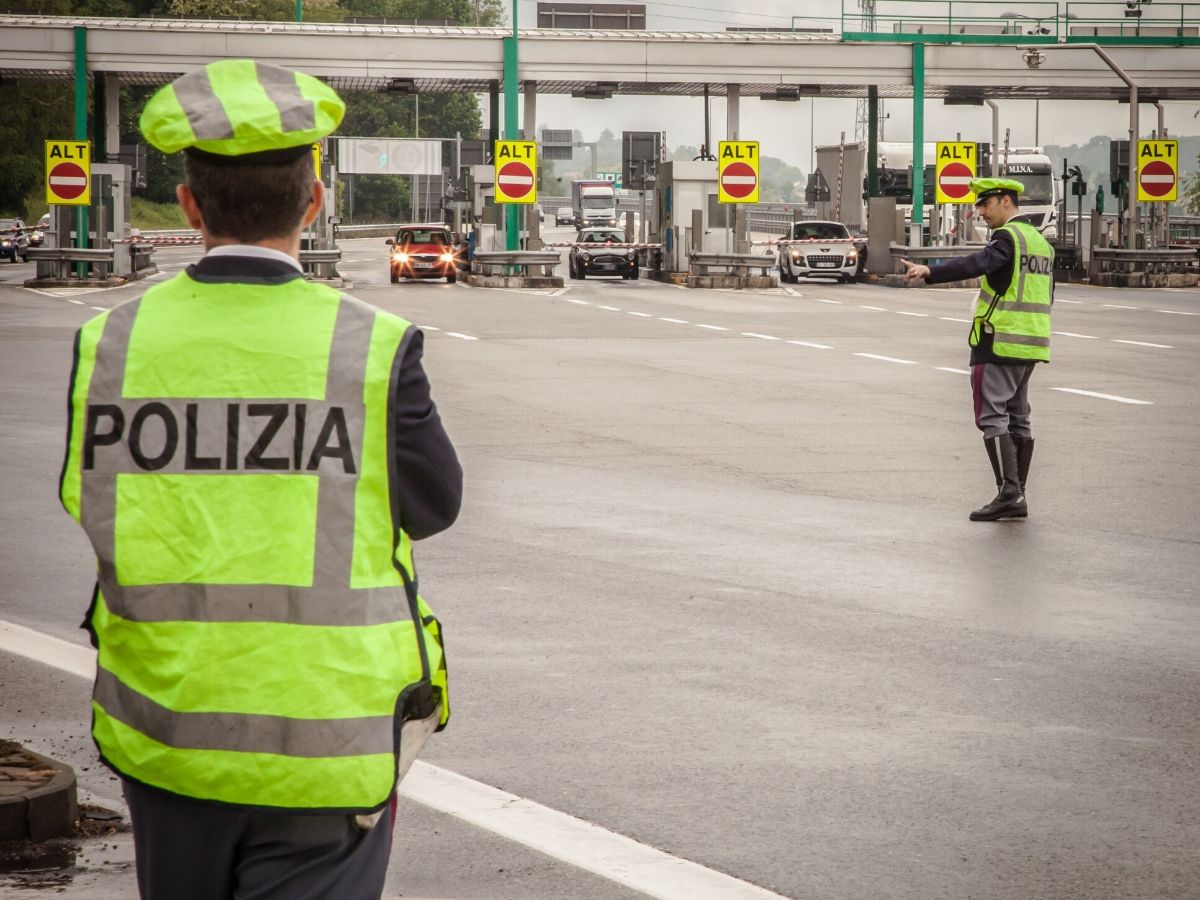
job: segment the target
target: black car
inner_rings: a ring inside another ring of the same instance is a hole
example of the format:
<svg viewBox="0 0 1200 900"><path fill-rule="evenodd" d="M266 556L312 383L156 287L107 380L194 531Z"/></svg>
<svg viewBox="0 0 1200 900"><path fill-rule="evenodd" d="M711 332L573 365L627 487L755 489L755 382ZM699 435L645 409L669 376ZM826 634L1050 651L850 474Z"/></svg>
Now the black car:
<svg viewBox="0 0 1200 900"><path fill-rule="evenodd" d="M12 263L16 263L19 255L24 263L28 258L29 239L22 220L15 218L0 218L0 256L7 256Z"/></svg>
<svg viewBox="0 0 1200 900"><path fill-rule="evenodd" d="M610 227L592 227L579 230L576 242L569 254L568 264L570 277L574 279L583 279L590 275L612 275L631 280L639 279L639 269L636 251L625 246L612 246L626 244L624 233Z"/></svg>

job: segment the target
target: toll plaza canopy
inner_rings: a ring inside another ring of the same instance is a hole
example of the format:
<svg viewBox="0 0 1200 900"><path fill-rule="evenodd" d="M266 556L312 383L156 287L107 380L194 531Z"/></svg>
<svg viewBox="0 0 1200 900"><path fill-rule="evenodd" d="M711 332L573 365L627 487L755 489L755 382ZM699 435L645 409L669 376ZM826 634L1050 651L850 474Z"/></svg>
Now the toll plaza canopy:
<svg viewBox="0 0 1200 900"><path fill-rule="evenodd" d="M536 93L604 97L614 94L663 95L736 94L780 101L809 97L864 97L873 85L881 98L914 97L914 46L923 47L923 96L965 102L1002 98L1127 99L1129 88L1102 57L1104 53L1138 85L1140 101L1200 99L1200 42L1187 36L1146 43L1137 36L1057 35L942 33L926 24L917 29L872 33L592 31L519 30L519 80ZM160 85L215 59L245 57L307 71L342 91L400 90L410 93L486 92L503 78L505 29L349 23L302 23L208 20L90 18L4 15L0 17L0 77L7 79L73 79L76 65L76 29L85 29L87 75L105 74L131 85Z"/></svg>

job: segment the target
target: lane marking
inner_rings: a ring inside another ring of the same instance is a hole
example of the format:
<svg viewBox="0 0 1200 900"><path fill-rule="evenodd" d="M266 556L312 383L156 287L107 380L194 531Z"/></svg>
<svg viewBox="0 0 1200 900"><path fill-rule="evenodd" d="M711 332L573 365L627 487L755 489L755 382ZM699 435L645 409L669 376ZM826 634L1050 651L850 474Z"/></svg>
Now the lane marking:
<svg viewBox="0 0 1200 900"><path fill-rule="evenodd" d="M843 301L830 299L821 298L813 298L817 302L829 304L841 305Z"/></svg>
<svg viewBox="0 0 1200 900"><path fill-rule="evenodd" d="M797 340L788 340L787 343L816 349L833 349L832 346Z"/></svg>
<svg viewBox="0 0 1200 900"><path fill-rule="evenodd" d="M1064 303L1080 305L1084 305L1084 301L1057 297L1053 299L1055 303Z"/></svg>
<svg viewBox="0 0 1200 900"><path fill-rule="evenodd" d="M1140 307L1123 305L1113 304L1100 304L1104 308L1109 308L1127 310L1140 310Z"/></svg>
<svg viewBox="0 0 1200 900"><path fill-rule="evenodd" d="M716 331L722 331L726 332L730 330L724 327L706 324L697 323L695 327Z"/></svg>
<svg viewBox="0 0 1200 900"><path fill-rule="evenodd" d="M475 341L479 339L477 337L453 331L446 331L444 334L468 341Z"/></svg>
<svg viewBox="0 0 1200 900"><path fill-rule="evenodd" d="M578 305L582 305L586 306L591 304L587 301L574 298L568 298L564 298L567 302L572 303Z"/></svg>
<svg viewBox="0 0 1200 900"><path fill-rule="evenodd" d="M97 311L106 311L106 308L97 306L91 306L90 308Z"/></svg>
<svg viewBox="0 0 1200 900"><path fill-rule="evenodd" d="M858 308L876 311L887 311L889 309L875 306L863 305Z"/></svg>
<svg viewBox="0 0 1200 900"><path fill-rule="evenodd" d="M803 297L804 295L800 292L796 291L790 287L785 286L783 289L786 294L797 297Z"/></svg>
<svg viewBox="0 0 1200 900"><path fill-rule="evenodd" d="M399 794L409 799L637 891L668 900L780 900L781 896L742 880L670 854L578 818L468 778L449 770L417 760L399 786ZM91 647L76 644L0 619L0 650L38 662L92 682L96 673L96 653Z"/></svg>
<svg viewBox="0 0 1200 900"><path fill-rule="evenodd" d="M620 308L604 305L599 305L597 308L610 311L621 311Z"/></svg>
<svg viewBox="0 0 1200 900"><path fill-rule="evenodd" d="M1112 339L1112 342L1140 346L1155 348L1174 349L1174 345L1167 345L1158 343L1119 339Z"/></svg>
<svg viewBox="0 0 1200 900"><path fill-rule="evenodd" d="M971 320L964 319L952 317L939 317L940 320L966 324L971 324Z"/></svg>
<svg viewBox="0 0 1200 900"><path fill-rule="evenodd" d="M418 325L417 327L423 330L430 331L440 331L441 329L435 326L429 325Z"/></svg>
<svg viewBox="0 0 1200 900"><path fill-rule="evenodd" d="M861 357L890 362L909 365L918 364L914 361L908 360L873 354L856 352L853 355Z"/></svg>
<svg viewBox="0 0 1200 900"><path fill-rule="evenodd" d="M561 288L551 292L548 296L554 297L558 297L564 295L569 289L568 285Z"/></svg>
<svg viewBox="0 0 1200 900"><path fill-rule="evenodd" d="M1122 403L1136 405L1153 405L1152 401L1146 401L1114 395L1078 389L1058 387L1054 387L1050 390L1109 400Z"/></svg>
<svg viewBox="0 0 1200 900"><path fill-rule="evenodd" d="M971 371L950 367L944 367L938 366L933 368L937 370L955 374L970 375Z"/></svg>
<svg viewBox="0 0 1200 900"><path fill-rule="evenodd" d="M898 316L899 315L915 317L929 317L929 314L915 312L901 311L897 311Z"/></svg>
<svg viewBox="0 0 1200 900"><path fill-rule="evenodd" d="M1200 315L1200 313L1187 311L1182 311L1161 309L1157 309L1156 312L1176 315L1191 316L1195 316Z"/></svg>
<svg viewBox="0 0 1200 900"><path fill-rule="evenodd" d="M87 305L82 301L74 299L68 299L68 302L77 305Z"/></svg>
<svg viewBox="0 0 1200 900"><path fill-rule="evenodd" d="M653 317L652 314L638 311L628 311L628 314L632 316L649 318Z"/></svg>
<svg viewBox="0 0 1200 900"><path fill-rule="evenodd" d="M658 317L660 321L678 324L690 324L687 320L677 319L679 318L662 317Z"/></svg>
<svg viewBox="0 0 1200 900"><path fill-rule="evenodd" d="M1053 331L1052 334L1054 335L1079 338L1084 339L1098 339L1097 336L1076 333L1061 331Z"/></svg>
<svg viewBox="0 0 1200 900"><path fill-rule="evenodd" d="M760 339L775 341L780 340L780 338L774 336L757 333L747 332L742 332L741 335L743 336Z"/></svg>

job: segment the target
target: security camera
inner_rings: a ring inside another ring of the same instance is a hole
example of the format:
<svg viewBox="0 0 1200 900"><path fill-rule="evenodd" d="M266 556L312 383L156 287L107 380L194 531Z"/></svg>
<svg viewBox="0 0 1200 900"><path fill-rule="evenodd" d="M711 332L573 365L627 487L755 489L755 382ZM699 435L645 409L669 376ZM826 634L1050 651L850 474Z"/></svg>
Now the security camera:
<svg viewBox="0 0 1200 900"><path fill-rule="evenodd" d="M1022 54L1022 58L1029 69L1038 69L1045 60L1046 54L1034 48L1029 48Z"/></svg>

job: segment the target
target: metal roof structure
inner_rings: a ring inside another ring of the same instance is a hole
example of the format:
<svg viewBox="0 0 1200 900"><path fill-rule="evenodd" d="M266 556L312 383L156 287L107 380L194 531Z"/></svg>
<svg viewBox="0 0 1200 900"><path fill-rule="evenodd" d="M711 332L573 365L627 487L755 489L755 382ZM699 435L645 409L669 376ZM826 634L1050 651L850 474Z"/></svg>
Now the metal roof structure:
<svg viewBox="0 0 1200 900"><path fill-rule="evenodd" d="M303 23L208 20L87 18L0 15L0 77L54 80L74 77L74 29L86 27L88 74L103 72L133 85L159 85L215 59L247 57L307 71L344 91L381 91L397 79L420 93L485 92L503 77L503 41L512 33L505 29L349 23ZM725 95L727 85L736 85L741 96L785 100L809 96L862 98L873 84L881 98L912 98L912 40L849 41L836 34L792 32L688 32L535 29L519 31L521 82L535 82L537 94L656 95ZM1028 45L929 43L924 46L925 96L969 102L984 99L1126 99L1129 89L1086 44L1042 42ZM1200 100L1200 46L1106 46L1103 50L1138 83L1143 100ZM1044 56L1038 68L1030 68L1023 55L1032 47Z"/></svg>

